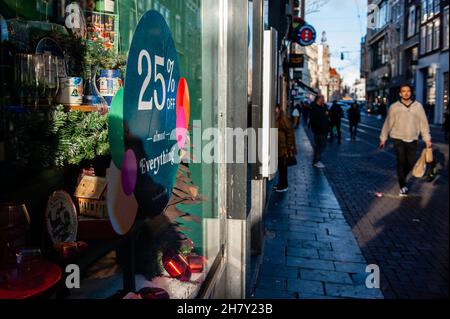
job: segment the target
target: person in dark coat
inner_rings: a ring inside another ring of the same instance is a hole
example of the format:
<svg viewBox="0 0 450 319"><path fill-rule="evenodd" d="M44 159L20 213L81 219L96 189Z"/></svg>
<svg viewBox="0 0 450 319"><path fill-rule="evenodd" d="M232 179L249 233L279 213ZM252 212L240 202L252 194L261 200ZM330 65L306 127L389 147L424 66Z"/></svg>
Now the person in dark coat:
<svg viewBox="0 0 450 319"><path fill-rule="evenodd" d="M309 125L314 135L314 154L313 165L318 168L325 168L325 165L321 161L321 156L325 148L327 143L327 139L330 127L329 117L327 108L325 104L323 95L317 95L312 105L310 113Z"/></svg>
<svg viewBox="0 0 450 319"><path fill-rule="evenodd" d="M330 131L330 141L333 142L334 138L334 128L336 128L336 130L338 137L338 144L341 144L341 120L343 116L343 110L341 106L336 102L338 101L334 101L329 111L330 120L331 124Z"/></svg>
<svg viewBox="0 0 450 319"><path fill-rule="evenodd" d="M304 125L305 127L308 123L310 111L310 106L307 101L304 101L302 107L302 116Z"/></svg>
<svg viewBox="0 0 450 319"><path fill-rule="evenodd" d="M279 104L276 104L275 110L277 115L276 122L278 130L278 160L279 176L278 185L274 187L275 191L280 193L288 191L288 179L287 175L288 171L288 167L285 159L289 157L294 157L297 153L295 137L294 129L290 120L285 114L281 108Z"/></svg>
<svg viewBox="0 0 450 319"><path fill-rule="evenodd" d="M356 140L357 130L358 125L360 121L361 117L359 108L356 102L354 103L353 103L348 111L348 117L349 121L350 131L351 140Z"/></svg>

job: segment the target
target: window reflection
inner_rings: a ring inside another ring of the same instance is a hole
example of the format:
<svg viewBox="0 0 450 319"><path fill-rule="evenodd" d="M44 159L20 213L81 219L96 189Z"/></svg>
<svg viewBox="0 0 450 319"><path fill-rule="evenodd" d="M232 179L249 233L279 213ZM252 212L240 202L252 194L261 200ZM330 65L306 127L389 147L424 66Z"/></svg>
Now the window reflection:
<svg viewBox="0 0 450 319"><path fill-rule="evenodd" d="M127 52L131 44L133 33L140 18L145 12L152 9L158 11L166 20L172 33L178 54L181 76L186 78L189 88L191 107L190 133L195 120L201 120L202 128L217 127L218 99L217 95L218 75L218 25L219 21L216 17L219 5L219 1L209 1L202 3L198 0L175 1L171 0L157 1L123 0L119 2L121 47L122 52ZM186 168L189 172L193 184L197 186L201 200L194 203L175 205L180 216L175 219L176 229L183 233L195 248L195 253L206 257L208 271L218 254L220 245L220 223L217 205L217 191L219 182L217 176L217 166L213 164L190 164ZM141 261L153 263L155 259L160 258L160 247L165 245L164 241L168 241L174 234L161 232L156 239L153 233L161 230L160 220L154 219L149 222L148 234L143 234L138 245L138 257ZM175 256L165 256L166 260L172 258L176 261Z"/></svg>

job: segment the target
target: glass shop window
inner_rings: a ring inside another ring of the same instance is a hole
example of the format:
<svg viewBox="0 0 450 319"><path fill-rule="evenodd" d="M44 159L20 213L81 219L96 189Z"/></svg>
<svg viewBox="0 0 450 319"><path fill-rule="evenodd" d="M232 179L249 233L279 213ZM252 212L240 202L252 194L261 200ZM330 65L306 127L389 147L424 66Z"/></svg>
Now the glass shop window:
<svg viewBox="0 0 450 319"><path fill-rule="evenodd" d="M446 6L444 10L443 17L443 33L444 31L443 38L443 48L444 50L449 48L449 6Z"/></svg>
<svg viewBox="0 0 450 319"><path fill-rule="evenodd" d="M218 207L218 186L220 182L218 175L218 165L202 162L184 165L175 185L175 197L177 197L159 217L149 219L147 232L149 236L143 237L137 245L140 249L137 253L137 282L144 285L155 284L168 291L172 298L192 298L201 287L201 283L210 270L219 254L221 245L221 223ZM219 1L202 1L198 0L180 1L164 0L147 2L138 12L131 12L138 0L123 0L118 4L121 13L119 28L121 39L122 51L127 52L131 44L132 38L128 32L129 28L134 29L140 17L148 10L155 10L165 17L173 36L179 60L181 77L185 77L189 88L191 117L189 123L189 132L193 134L193 128L218 128L218 43L219 21L216 17L219 9ZM205 262L203 272L192 274L190 281L176 279L177 272L184 259L191 256L200 256ZM178 240L173 240L174 235L178 236ZM166 261L170 265L164 268Z"/></svg>
<svg viewBox="0 0 450 319"><path fill-rule="evenodd" d="M440 44L440 20L438 17L434 22L433 43L433 50L435 50L439 48Z"/></svg>
<svg viewBox="0 0 450 319"><path fill-rule="evenodd" d="M164 211L157 216L146 216L146 210L140 211L146 218L136 238L133 252L125 249L120 237L112 229L106 208L110 186L106 184L106 174L111 161L107 112L111 110L112 97L124 83L127 56L137 24L142 16L149 10L157 10L167 23L173 38L179 63L180 76L186 79L185 98L190 101L190 116L186 124L190 141L195 144L195 130L201 135L206 128L218 128L219 38L220 1L182 0L64 0L54 1L38 0L20 1L0 0L0 67L0 177L0 203L10 201L26 202L31 224L32 244L61 258L67 254L75 258L82 249L86 259L79 264L92 264L94 259L97 272L91 272L91 268L81 270L92 285L84 285L85 289L71 291L70 297L89 298L108 298L122 289L127 255L133 254L136 268L136 287L142 288L156 286L165 290L170 298L195 298L221 255L223 224L218 205L220 179L217 164L202 160L204 146L211 143L200 138L190 162L180 164L172 197ZM44 217L49 196L56 190L64 190L68 195L58 199L67 216L60 213L60 206L55 206L55 220L48 220L48 225L57 231L61 243L72 244L52 247L45 229ZM67 25L67 5L79 5L82 10L70 23L79 23L80 28L69 29ZM80 239L87 242L87 247L73 243ZM16 206L17 211L25 216L23 206ZM0 244L4 244L2 229L0 224ZM3 41L4 34L8 35L8 49ZM163 65L160 60L156 71L161 69ZM166 70L170 71L170 65L165 64Z"/></svg>
<svg viewBox="0 0 450 319"><path fill-rule="evenodd" d="M407 38L409 38L416 34L416 5L415 7L414 5L409 8L408 19L408 25Z"/></svg>

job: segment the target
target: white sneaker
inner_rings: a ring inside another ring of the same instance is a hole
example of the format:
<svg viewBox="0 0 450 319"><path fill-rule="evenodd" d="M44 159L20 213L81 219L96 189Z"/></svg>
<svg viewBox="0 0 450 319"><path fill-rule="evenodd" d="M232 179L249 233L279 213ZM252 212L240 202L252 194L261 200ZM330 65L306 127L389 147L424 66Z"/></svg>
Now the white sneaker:
<svg viewBox="0 0 450 319"><path fill-rule="evenodd" d="M321 162L320 161L315 164L314 165L316 168L323 169L325 168L325 165Z"/></svg>
<svg viewBox="0 0 450 319"><path fill-rule="evenodd" d="M288 191L288 187L284 188L275 187L277 188L274 190L278 193L283 193Z"/></svg>
<svg viewBox="0 0 450 319"><path fill-rule="evenodd" d="M402 197L408 197L409 191L410 190L406 187L404 187L400 189L399 196Z"/></svg>

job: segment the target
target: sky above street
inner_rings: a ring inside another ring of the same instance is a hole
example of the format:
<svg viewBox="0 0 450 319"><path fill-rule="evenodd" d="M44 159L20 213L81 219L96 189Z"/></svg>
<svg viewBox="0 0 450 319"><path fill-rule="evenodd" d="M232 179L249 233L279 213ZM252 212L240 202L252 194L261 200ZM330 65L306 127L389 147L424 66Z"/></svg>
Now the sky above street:
<svg viewBox="0 0 450 319"><path fill-rule="evenodd" d="M320 43L322 36L322 32L326 30L327 40L330 47L331 57L331 65L336 68L343 78L346 85L352 85L359 76L360 66L360 46L361 38L366 34L367 18L367 0L307 0L307 5L306 21L315 27L317 32L317 43ZM344 60L341 62L341 52L344 52ZM315 8L315 4L319 4L319 8Z"/></svg>

